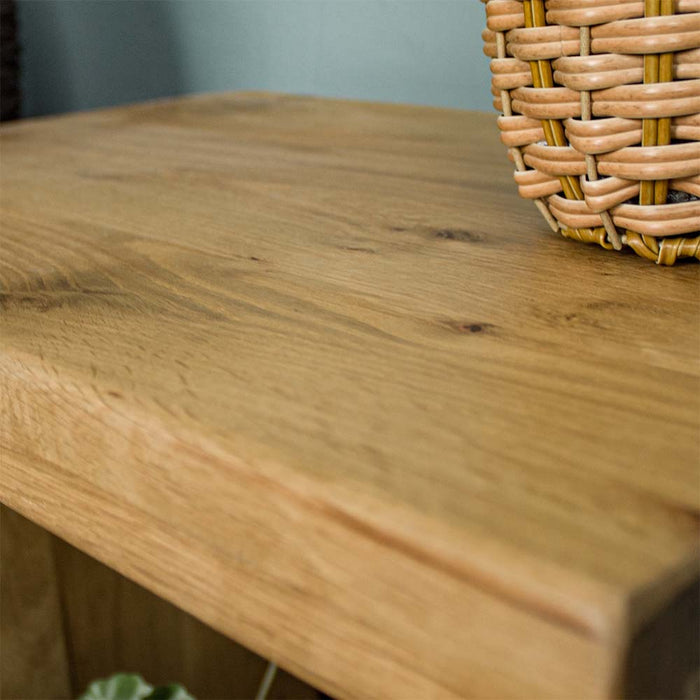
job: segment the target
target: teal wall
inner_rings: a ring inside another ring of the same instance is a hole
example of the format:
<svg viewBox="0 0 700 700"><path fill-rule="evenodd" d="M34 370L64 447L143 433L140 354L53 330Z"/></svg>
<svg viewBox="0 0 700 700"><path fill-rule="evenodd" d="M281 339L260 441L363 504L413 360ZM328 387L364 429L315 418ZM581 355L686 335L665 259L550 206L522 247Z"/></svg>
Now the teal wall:
<svg viewBox="0 0 700 700"><path fill-rule="evenodd" d="M300 93L490 110L489 75L480 40L484 11L479 0L18 0L23 54L24 112L26 116L92 108L184 93L240 89L262 89Z"/></svg>

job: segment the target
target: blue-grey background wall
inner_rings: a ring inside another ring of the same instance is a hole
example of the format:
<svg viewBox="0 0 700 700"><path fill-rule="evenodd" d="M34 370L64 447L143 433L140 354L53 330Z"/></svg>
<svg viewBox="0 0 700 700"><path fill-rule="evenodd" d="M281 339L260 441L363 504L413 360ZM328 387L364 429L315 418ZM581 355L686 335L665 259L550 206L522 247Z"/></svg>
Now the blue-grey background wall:
<svg viewBox="0 0 700 700"><path fill-rule="evenodd" d="M240 89L260 89L321 95L490 110L489 73L479 39L484 17L483 5L477 0L18 0L23 59L24 116L94 108L177 94Z"/></svg>

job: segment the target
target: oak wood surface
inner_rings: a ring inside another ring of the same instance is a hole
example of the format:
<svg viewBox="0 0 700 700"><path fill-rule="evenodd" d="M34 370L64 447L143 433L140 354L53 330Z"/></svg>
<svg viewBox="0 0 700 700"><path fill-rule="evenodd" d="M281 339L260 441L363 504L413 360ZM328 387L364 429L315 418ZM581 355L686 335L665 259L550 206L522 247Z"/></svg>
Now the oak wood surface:
<svg viewBox="0 0 700 700"><path fill-rule="evenodd" d="M0 504L1 549L0 554L0 694L3 700L59 700L81 696L91 682L123 670L140 674L153 685L163 685L177 680L199 699L235 700L254 697L267 665L265 660L43 529ZM268 694L270 700L317 700L317 691L279 669Z"/></svg>
<svg viewBox="0 0 700 700"><path fill-rule="evenodd" d="M541 224L537 211L517 198L492 115L247 93L181 99L10 125L1 129L1 301L2 501L168 600L329 692L345 697L608 697L624 691L630 640L698 576L698 517L700 509L700 265L666 268L559 239Z"/></svg>
<svg viewBox="0 0 700 700"><path fill-rule="evenodd" d="M197 620L56 537L51 537L56 563L57 583L60 588L73 691L72 698L80 695L94 679L107 677L120 670L140 673L152 685L163 685L176 681L182 684L198 699L236 700L255 696L267 664L264 659L207 627ZM269 700L317 700L313 689L280 670L271 688ZM14 697L29 700L28 695ZM37 697L52 698L48 693Z"/></svg>

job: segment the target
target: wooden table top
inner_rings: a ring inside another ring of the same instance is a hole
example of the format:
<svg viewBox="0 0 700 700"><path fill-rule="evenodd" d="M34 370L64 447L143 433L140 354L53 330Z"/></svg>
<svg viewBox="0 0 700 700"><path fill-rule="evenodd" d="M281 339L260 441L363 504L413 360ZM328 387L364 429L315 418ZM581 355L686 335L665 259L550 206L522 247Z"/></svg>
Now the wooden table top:
<svg viewBox="0 0 700 700"><path fill-rule="evenodd" d="M698 578L698 523L700 511L700 266L691 263L668 269L556 237L530 203L519 200L492 114L246 93L190 98L11 124L1 129L0 378L3 502L153 591L330 693L356 698L509 697L609 697L629 687L633 640L667 619L683 590ZM675 629L692 624L684 613Z"/></svg>

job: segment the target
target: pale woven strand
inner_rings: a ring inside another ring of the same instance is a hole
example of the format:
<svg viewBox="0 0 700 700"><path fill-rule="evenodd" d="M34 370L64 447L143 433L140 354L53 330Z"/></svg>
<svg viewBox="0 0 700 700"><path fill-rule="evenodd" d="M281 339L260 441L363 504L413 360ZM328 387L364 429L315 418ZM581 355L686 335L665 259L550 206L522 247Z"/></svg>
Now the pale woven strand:
<svg viewBox="0 0 700 700"><path fill-rule="evenodd" d="M487 7L487 27L483 34L486 54L492 58L494 106L503 113L498 123L516 169L515 176L521 195L534 201L551 226L567 237L618 249L626 246L658 264L672 264L680 257L700 258L700 30L700 0L577 0L558 0L545 4L543 0L483 0Z"/></svg>
<svg viewBox="0 0 700 700"><path fill-rule="evenodd" d="M603 225L610 241L615 250L621 250L623 246L621 238L614 224L610 215L607 211L602 211L600 214ZM580 26L580 56L590 56L591 41L590 26ZM581 92L581 109L583 121L591 121L592 117L591 102L591 96L590 91L586 90ZM595 157L591 154L586 154L587 177L589 181L595 181L599 180Z"/></svg>

